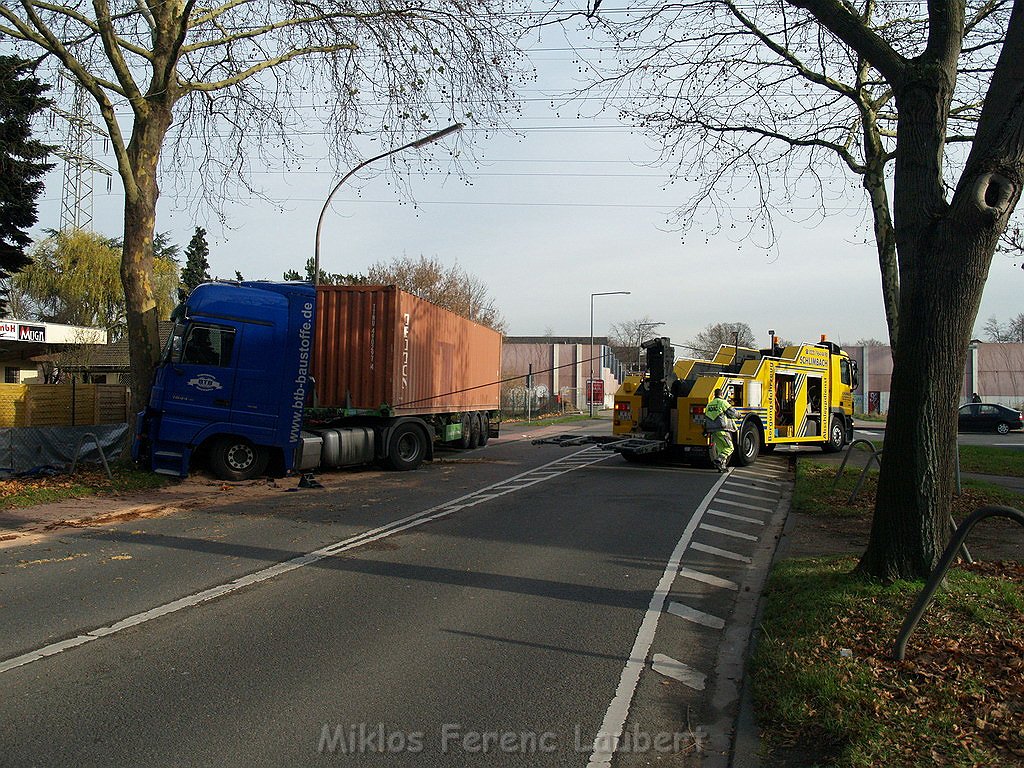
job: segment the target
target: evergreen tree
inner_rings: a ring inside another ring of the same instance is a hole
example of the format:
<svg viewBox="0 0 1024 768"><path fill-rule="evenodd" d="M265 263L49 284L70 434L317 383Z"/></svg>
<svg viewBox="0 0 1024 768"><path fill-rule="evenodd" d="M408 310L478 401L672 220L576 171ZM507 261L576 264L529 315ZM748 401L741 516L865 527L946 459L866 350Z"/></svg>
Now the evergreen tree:
<svg viewBox="0 0 1024 768"><path fill-rule="evenodd" d="M206 239L206 230L197 226L194 234L185 250L186 261L181 271L181 286L178 290L180 301L184 302L190 292L200 284L210 280L208 257L209 249Z"/></svg>
<svg viewBox="0 0 1024 768"><path fill-rule="evenodd" d="M27 232L37 221L37 199L44 186L40 179L53 165L44 161L53 148L31 138L31 123L34 116L51 103L42 95L50 88L26 72L31 63L15 57L0 56L0 281L5 281L31 262L24 249L32 242ZM0 290L0 316L6 313L7 290Z"/></svg>
<svg viewBox="0 0 1024 768"><path fill-rule="evenodd" d="M357 285L368 284L368 278L363 275L351 273L347 274L335 273L329 273L321 267L318 283L325 285ZM304 278L296 269L289 269L283 273L283 280L312 282L315 270L315 260L312 256L306 260Z"/></svg>

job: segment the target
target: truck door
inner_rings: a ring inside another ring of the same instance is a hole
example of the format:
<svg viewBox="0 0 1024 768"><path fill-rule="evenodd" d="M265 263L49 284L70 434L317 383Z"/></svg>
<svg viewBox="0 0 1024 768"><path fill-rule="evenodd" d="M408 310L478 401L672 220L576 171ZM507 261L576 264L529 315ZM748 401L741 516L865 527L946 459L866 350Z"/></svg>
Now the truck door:
<svg viewBox="0 0 1024 768"><path fill-rule="evenodd" d="M163 389L163 408L161 431L162 439L191 444L195 435L209 424L231 421L231 401L234 384L233 354L237 332L234 327L204 322L194 322L187 327L180 352L172 355L170 364L165 367L162 379Z"/></svg>
<svg viewBox="0 0 1024 768"><path fill-rule="evenodd" d="M242 428L240 432L260 443L273 442L273 435L277 427L281 400L280 386L281 374L275 370L281 368L281 360L272 352L280 346L275 337L275 327L269 322L247 321L240 329L240 336L236 339L234 347L235 367L235 381L231 401L232 423Z"/></svg>

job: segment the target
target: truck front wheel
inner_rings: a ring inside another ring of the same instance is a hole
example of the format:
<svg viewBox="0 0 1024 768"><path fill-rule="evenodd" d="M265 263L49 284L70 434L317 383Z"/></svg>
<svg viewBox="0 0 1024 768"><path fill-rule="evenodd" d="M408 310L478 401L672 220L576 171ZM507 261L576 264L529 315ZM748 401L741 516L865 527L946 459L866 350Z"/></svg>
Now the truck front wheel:
<svg viewBox="0 0 1024 768"><path fill-rule="evenodd" d="M830 422L828 438L822 445L822 450L826 453L832 453L840 451L845 446L847 428L843 417L834 415Z"/></svg>
<svg viewBox="0 0 1024 768"><path fill-rule="evenodd" d="M760 452L761 444L761 440L760 431L756 423L752 421L747 421L741 427L738 437L738 442L736 454L736 462L738 466L749 466L755 462Z"/></svg>
<svg viewBox="0 0 1024 768"><path fill-rule="evenodd" d="M388 441L388 451L385 460L386 466L392 470L403 471L416 469L423 461L427 451L426 437L423 431L413 423L405 423L399 425L392 431Z"/></svg>
<svg viewBox="0 0 1024 768"><path fill-rule="evenodd" d="M269 458L265 450L252 444L249 440L239 437L220 437L212 445L210 451L210 465L215 476L222 480L242 481L251 479L263 473Z"/></svg>

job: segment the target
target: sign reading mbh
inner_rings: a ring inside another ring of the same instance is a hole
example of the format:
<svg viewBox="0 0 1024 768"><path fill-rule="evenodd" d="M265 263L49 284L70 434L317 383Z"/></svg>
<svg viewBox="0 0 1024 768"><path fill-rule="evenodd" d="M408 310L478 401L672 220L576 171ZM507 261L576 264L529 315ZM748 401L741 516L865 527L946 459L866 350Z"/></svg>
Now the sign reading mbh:
<svg viewBox="0 0 1024 768"><path fill-rule="evenodd" d="M30 342L46 342L46 333L45 326L41 325L33 325L7 321L0 321L0 340L14 340Z"/></svg>

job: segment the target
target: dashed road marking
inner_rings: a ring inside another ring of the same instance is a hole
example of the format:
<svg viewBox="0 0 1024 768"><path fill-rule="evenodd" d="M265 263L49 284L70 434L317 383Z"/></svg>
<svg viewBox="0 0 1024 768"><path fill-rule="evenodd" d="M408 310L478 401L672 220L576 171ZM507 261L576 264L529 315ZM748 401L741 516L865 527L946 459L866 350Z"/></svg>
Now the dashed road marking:
<svg viewBox="0 0 1024 768"><path fill-rule="evenodd" d="M751 504L744 502L731 501L726 499L716 498L716 504L726 505L739 508L764 512L772 512L774 508Z"/></svg>
<svg viewBox="0 0 1024 768"><path fill-rule="evenodd" d="M726 495L734 496L762 501L766 500L766 496L759 494L753 494L730 490L730 489L724 487L719 493ZM777 494L773 494L773 496L777 496Z"/></svg>
<svg viewBox="0 0 1024 768"><path fill-rule="evenodd" d="M679 571L680 576L701 582L716 587L738 591L739 585L733 581L710 574L685 567L681 567Z"/></svg>
<svg viewBox="0 0 1024 768"><path fill-rule="evenodd" d="M750 541L757 541L758 537L756 536L709 524L704 523L699 527L702 530L723 535L734 538Z"/></svg>
<svg viewBox="0 0 1024 768"><path fill-rule="evenodd" d="M698 542L694 542L690 545L695 550L727 559L748 564L752 562L751 558L734 552L703 544Z"/></svg>
<svg viewBox="0 0 1024 768"><path fill-rule="evenodd" d="M764 525L764 521L754 518L735 514L718 510L709 509L707 513L709 515L751 524Z"/></svg>
<svg viewBox="0 0 1024 768"><path fill-rule="evenodd" d="M706 675L680 661L674 659L663 654L654 654L652 661L652 668L660 674L674 679L695 690L701 691L705 689L706 683Z"/></svg>
<svg viewBox="0 0 1024 768"><path fill-rule="evenodd" d="M679 602L671 602L668 607L668 612L685 620L704 626L715 629L722 629L725 625L725 621L720 617L698 610Z"/></svg>

